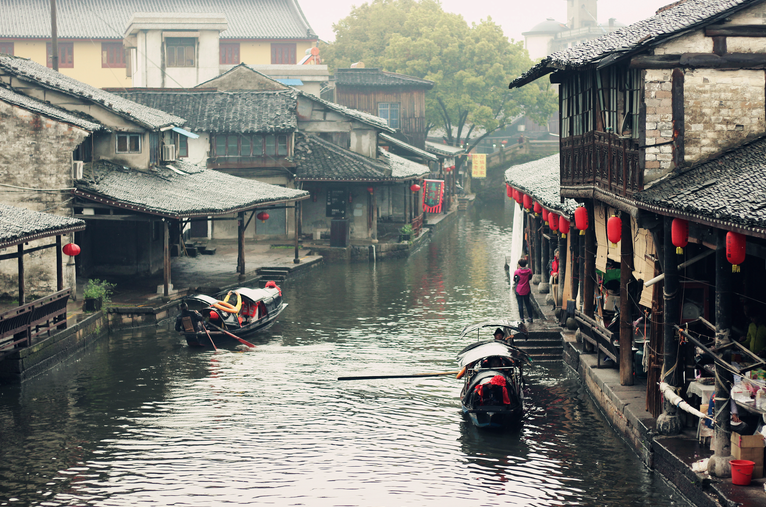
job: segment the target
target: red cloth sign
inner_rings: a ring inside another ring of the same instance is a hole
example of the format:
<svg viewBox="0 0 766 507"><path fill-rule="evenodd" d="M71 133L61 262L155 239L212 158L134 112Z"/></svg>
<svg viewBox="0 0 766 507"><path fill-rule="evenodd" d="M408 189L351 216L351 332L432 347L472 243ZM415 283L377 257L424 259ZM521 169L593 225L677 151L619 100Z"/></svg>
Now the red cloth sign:
<svg viewBox="0 0 766 507"><path fill-rule="evenodd" d="M430 213L440 213L442 209L444 189L444 180L425 180L424 182L425 191L423 193L423 211Z"/></svg>

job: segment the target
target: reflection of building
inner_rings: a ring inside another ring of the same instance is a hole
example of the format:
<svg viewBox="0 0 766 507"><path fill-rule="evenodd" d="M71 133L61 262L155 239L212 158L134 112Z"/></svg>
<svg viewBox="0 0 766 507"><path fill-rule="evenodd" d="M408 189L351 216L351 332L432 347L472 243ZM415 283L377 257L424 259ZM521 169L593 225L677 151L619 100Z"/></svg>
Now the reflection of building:
<svg viewBox="0 0 766 507"><path fill-rule="evenodd" d="M525 39L525 47L528 51L531 59L536 60L544 57L550 54L598 37L624 26L611 17L606 25L597 22L597 0L567 0L567 16L566 23L562 23L550 18L536 25L529 31L522 33Z"/></svg>

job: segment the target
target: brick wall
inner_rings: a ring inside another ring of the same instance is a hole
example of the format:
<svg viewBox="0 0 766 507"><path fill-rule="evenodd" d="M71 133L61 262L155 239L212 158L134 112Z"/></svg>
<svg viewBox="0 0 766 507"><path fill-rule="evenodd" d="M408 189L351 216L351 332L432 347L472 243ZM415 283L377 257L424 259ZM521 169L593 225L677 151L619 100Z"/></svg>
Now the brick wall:
<svg viewBox="0 0 766 507"><path fill-rule="evenodd" d="M72 216L73 211L68 202L71 197L70 191L50 191L42 192L28 189L63 189L72 187L71 166L72 152L88 135L87 131L0 101L0 123L3 127L3 133L0 137L0 182L20 188L0 187L0 203L65 216ZM56 249L47 249L24 256L26 291L28 297L35 295L45 295L56 291ZM17 260L0 261L0 295L8 295L15 299L18 294ZM70 258L65 257L64 285L74 287L75 270ZM25 248L31 248L56 242L54 237L29 243ZM0 254L15 252L15 248L0 250ZM64 244L74 239L63 237Z"/></svg>
<svg viewBox="0 0 766 507"><path fill-rule="evenodd" d="M646 140L644 184L648 183L670 172L673 168L672 145L666 143L672 142L673 134L672 111L672 71L664 69L660 70L650 69L646 71L645 83L646 123Z"/></svg>

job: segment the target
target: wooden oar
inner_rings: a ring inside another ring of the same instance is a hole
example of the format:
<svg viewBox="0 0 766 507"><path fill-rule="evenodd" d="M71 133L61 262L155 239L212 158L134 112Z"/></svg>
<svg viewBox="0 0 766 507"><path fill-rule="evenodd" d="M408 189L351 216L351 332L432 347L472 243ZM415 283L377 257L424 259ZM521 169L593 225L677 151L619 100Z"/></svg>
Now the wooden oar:
<svg viewBox="0 0 766 507"><path fill-rule="evenodd" d="M408 378L431 377L436 376L455 375L459 373L459 371L449 371L451 372L429 373L406 374L404 375L385 375L363 376L337 377L337 381L357 380L376 379L401 378Z"/></svg>
<svg viewBox="0 0 766 507"><path fill-rule="evenodd" d="M217 351L217 348L211 336L207 330L204 326L204 325L202 326L210 341L215 351Z"/></svg>
<svg viewBox="0 0 766 507"><path fill-rule="evenodd" d="M234 338L239 341L243 344L249 346L247 347L256 348L253 344L221 328L210 322L207 323L207 324L229 336Z"/></svg>

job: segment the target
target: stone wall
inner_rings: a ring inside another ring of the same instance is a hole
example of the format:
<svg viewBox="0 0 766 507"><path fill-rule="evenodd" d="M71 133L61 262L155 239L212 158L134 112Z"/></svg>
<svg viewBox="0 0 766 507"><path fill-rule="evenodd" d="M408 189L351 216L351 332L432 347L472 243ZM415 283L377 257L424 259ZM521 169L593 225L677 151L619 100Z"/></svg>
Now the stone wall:
<svg viewBox="0 0 766 507"><path fill-rule="evenodd" d="M0 182L13 187L4 187L0 193L0 203L65 216L72 216L73 211L69 203L71 195L68 189L72 187L72 152L90 134L84 130L0 101L0 122L3 126L3 133L0 137ZM26 292L29 296L49 294L56 291L56 249L46 249L24 256ZM16 261L2 261L0 265L0 295L18 296L18 270ZM75 268L72 260L65 256L64 285L72 287L75 281ZM24 245L26 249L55 242L55 238L47 238ZM73 241L73 234L62 238L64 244ZM13 253L14 249L0 250L0 254ZM47 189L42 191L33 189Z"/></svg>

